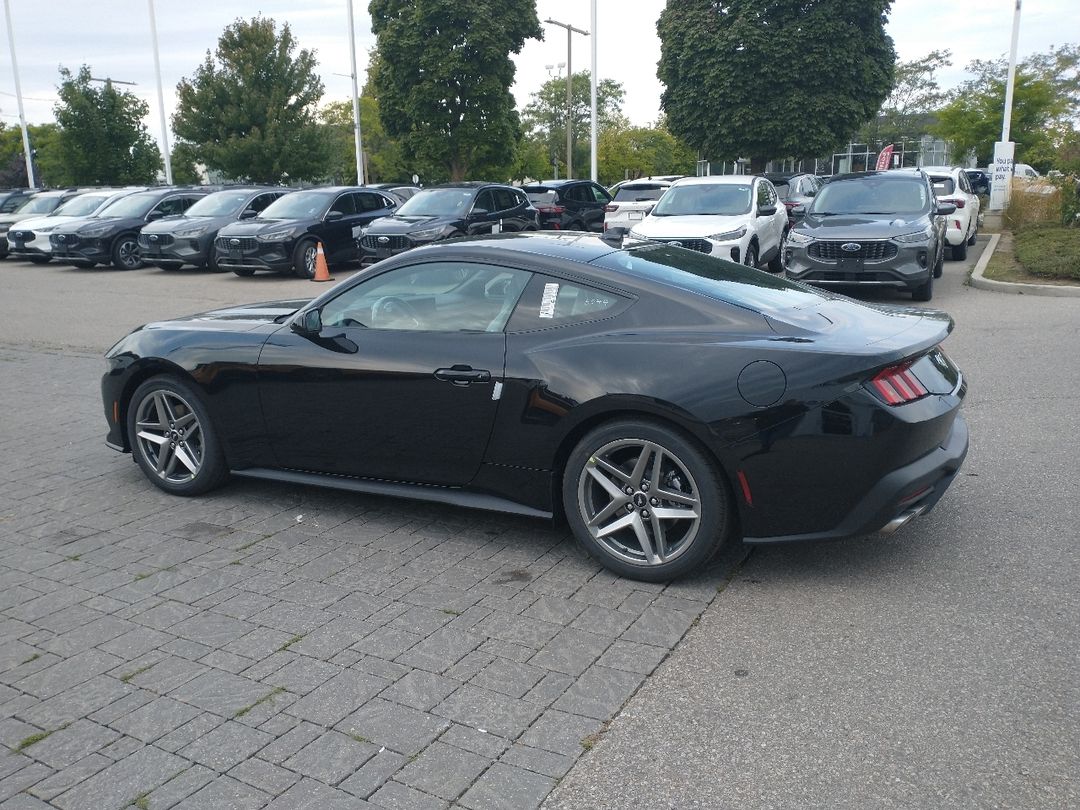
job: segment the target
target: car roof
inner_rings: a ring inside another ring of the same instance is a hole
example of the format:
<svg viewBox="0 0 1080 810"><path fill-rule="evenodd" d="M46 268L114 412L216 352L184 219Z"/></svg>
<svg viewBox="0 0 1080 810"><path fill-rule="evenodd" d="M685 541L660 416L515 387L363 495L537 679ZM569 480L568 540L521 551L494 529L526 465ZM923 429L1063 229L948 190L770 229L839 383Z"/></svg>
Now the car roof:
<svg viewBox="0 0 1080 810"><path fill-rule="evenodd" d="M863 179L874 177L889 181L894 181L913 178L912 177L920 177L923 173L921 169L914 168L892 169L892 170L856 172L832 175L827 182L831 182Z"/></svg>
<svg viewBox="0 0 1080 810"><path fill-rule="evenodd" d="M951 174L951 173L965 170L958 166L921 166L922 171L928 174Z"/></svg>
<svg viewBox="0 0 1080 810"><path fill-rule="evenodd" d="M705 175L707 176L688 177L684 177L673 182L673 185L683 186L686 185L712 185L743 184L754 181L755 175Z"/></svg>

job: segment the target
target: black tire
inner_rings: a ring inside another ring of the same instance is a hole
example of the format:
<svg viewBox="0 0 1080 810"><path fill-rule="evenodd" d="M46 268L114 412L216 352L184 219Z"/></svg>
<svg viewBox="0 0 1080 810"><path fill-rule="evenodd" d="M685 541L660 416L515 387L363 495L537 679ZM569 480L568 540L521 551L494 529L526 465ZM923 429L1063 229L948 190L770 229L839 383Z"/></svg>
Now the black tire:
<svg viewBox="0 0 1080 810"><path fill-rule="evenodd" d="M137 237L136 233L127 233L120 236L114 241L111 253L111 262L113 267L122 270L133 270L142 268L144 264L139 253Z"/></svg>
<svg viewBox="0 0 1080 810"><path fill-rule="evenodd" d="M45 256L31 256L27 258L31 263L36 264L42 265L51 262L51 257Z"/></svg>
<svg viewBox="0 0 1080 810"><path fill-rule="evenodd" d="M317 248L317 242L312 239L305 239L300 241L294 250L293 263L293 271L296 276L303 279L313 279L315 275L315 259Z"/></svg>
<svg viewBox="0 0 1080 810"><path fill-rule="evenodd" d="M944 247L938 252L938 257L933 268L933 278L941 278L943 274L944 260Z"/></svg>
<svg viewBox="0 0 1080 810"><path fill-rule="evenodd" d="M928 302L932 299L933 293L934 273L930 273L925 283L917 287L912 290L912 301Z"/></svg>
<svg viewBox="0 0 1080 810"><path fill-rule="evenodd" d="M743 258L744 259L743 263L747 266L758 268L758 246L756 242L752 241L749 245Z"/></svg>
<svg viewBox="0 0 1080 810"><path fill-rule="evenodd" d="M769 271L775 273L782 273L784 269L783 264L783 254L786 247L788 236L788 230L784 229L778 250L775 256L769 261L767 266Z"/></svg>
<svg viewBox="0 0 1080 810"><path fill-rule="evenodd" d="M663 582L701 568L715 555L730 534L733 509L728 491L714 462L691 440L662 423L643 420L621 420L602 425L584 436L569 456L563 471L562 496L566 518L580 546L600 563L620 575L648 582ZM589 526L592 521L608 527L620 519L633 521L601 537ZM639 530L645 534L649 548L637 538ZM687 517L671 517L678 511L687 511ZM668 515L662 519L653 510L661 509ZM661 552L657 537L666 538ZM659 457L661 468L658 474L654 468ZM638 463L644 453L649 453L644 462ZM596 480L601 475L607 484Z"/></svg>
<svg viewBox="0 0 1080 810"><path fill-rule="evenodd" d="M976 222L976 225L967 241L967 246L973 246L976 244L978 233L978 225Z"/></svg>
<svg viewBox="0 0 1080 810"><path fill-rule="evenodd" d="M967 256L967 243L965 239L959 245L951 246L951 258L955 261L965 260Z"/></svg>
<svg viewBox="0 0 1080 810"><path fill-rule="evenodd" d="M255 268L249 267L238 267L232 269L232 272L238 276L243 277L249 277L255 274Z"/></svg>
<svg viewBox="0 0 1080 810"><path fill-rule="evenodd" d="M200 394L187 383L171 376L161 375L146 380L137 388L127 404L127 432L135 460L149 480L160 489L175 495L188 496L201 494L220 485L229 476L223 453Z"/></svg>
<svg viewBox="0 0 1080 810"><path fill-rule="evenodd" d="M205 265L206 268L212 272L217 273L225 272L225 269L220 267L218 263L216 252L213 245L211 245Z"/></svg>

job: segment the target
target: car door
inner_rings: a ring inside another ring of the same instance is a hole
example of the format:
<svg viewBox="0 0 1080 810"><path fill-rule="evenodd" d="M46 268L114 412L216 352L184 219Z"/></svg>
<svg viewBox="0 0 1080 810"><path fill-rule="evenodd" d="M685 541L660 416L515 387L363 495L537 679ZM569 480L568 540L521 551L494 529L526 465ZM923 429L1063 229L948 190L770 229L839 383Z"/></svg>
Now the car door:
<svg viewBox="0 0 1080 810"><path fill-rule="evenodd" d="M770 207L775 209L778 205L777 196L770 183L766 179L758 178L755 182L755 200L754 225L758 236L759 252L759 257L766 256L774 249L778 249L782 230L778 230L776 223L776 211L765 213Z"/></svg>
<svg viewBox="0 0 1080 810"><path fill-rule="evenodd" d="M466 219L466 230L469 235L491 233L494 224L498 219L497 202L494 195L494 190L490 188L480 190Z"/></svg>
<svg viewBox="0 0 1080 810"><path fill-rule="evenodd" d="M467 484L480 468L499 403L505 353L504 326L531 274L525 271L471 262L414 262L368 278L350 286L320 308L321 329L310 334L284 327L267 341L259 359L259 393L270 440L280 467L352 476L453 486Z"/></svg>
<svg viewBox="0 0 1080 810"><path fill-rule="evenodd" d="M352 237L352 228L357 216L354 197L351 192L343 192L337 196L324 215L320 223L311 230L322 242L328 263L346 261L355 258L356 247Z"/></svg>
<svg viewBox="0 0 1080 810"><path fill-rule="evenodd" d="M582 188L583 196L587 199L584 203L584 217L587 228L592 231L602 231L605 214L605 207L614 199L599 184L589 183Z"/></svg>

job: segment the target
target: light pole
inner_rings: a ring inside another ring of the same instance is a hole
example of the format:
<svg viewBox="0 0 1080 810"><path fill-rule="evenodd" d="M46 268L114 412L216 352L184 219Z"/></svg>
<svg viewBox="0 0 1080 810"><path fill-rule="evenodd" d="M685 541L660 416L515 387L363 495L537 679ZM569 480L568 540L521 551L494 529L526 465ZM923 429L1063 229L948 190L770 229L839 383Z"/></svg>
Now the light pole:
<svg viewBox="0 0 1080 810"><path fill-rule="evenodd" d="M148 0L152 44L157 87L157 94L161 132L161 140L166 184L172 186L173 180L167 126L163 98L163 94L154 4L154 0Z"/></svg>
<svg viewBox="0 0 1080 810"><path fill-rule="evenodd" d="M25 116L18 68L17 64L10 10L9 0L4 0L5 13L12 64L17 103L22 135L28 180L28 188L35 188L32 154Z"/></svg>
<svg viewBox="0 0 1080 810"><path fill-rule="evenodd" d="M991 189L989 209L993 211L1003 210L1007 206L1010 195L1014 161L1015 144L1010 139L1011 118L1021 10L1021 0L1016 0L1015 4L1010 53L1005 94L1001 140L995 144L993 163L991 167Z"/></svg>
<svg viewBox="0 0 1080 810"><path fill-rule="evenodd" d="M353 0L346 0L348 12L348 27L351 71L352 85L355 153L357 168L357 185L364 185L365 176L362 158L362 147L360 121L359 100L355 45L355 39L353 15Z"/></svg>
<svg viewBox="0 0 1080 810"><path fill-rule="evenodd" d="M572 33L578 33L589 37L589 32L574 27L568 24L556 21L549 18L544 23L566 28L567 32L567 74L566 93L567 115L567 169L566 173L567 179L572 179L572 67Z"/></svg>
<svg viewBox="0 0 1080 810"><path fill-rule="evenodd" d="M598 156L597 152L598 144L597 84L598 80L597 61L597 0L591 0L591 27L592 31L591 48L591 90L590 94L591 102L590 129L590 162L591 180L597 183L598 175Z"/></svg>

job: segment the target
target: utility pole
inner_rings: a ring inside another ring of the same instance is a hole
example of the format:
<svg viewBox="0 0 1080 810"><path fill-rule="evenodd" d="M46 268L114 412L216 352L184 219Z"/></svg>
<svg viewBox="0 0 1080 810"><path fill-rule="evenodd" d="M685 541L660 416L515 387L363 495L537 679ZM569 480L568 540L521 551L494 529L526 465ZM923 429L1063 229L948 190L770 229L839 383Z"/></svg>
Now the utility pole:
<svg viewBox="0 0 1080 810"><path fill-rule="evenodd" d="M566 175L568 179L572 179L572 110L572 33L578 33L589 37L589 32L574 27L566 23L556 21L549 18L544 23L566 28L567 32L567 70L566 91L567 121L566 125L567 133L567 170Z"/></svg>
<svg viewBox="0 0 1080 810"><path fill-rule="evenodd" d="M991 168L991 192L989 209L993 211L1001 211L1007 206L1010 195L1015 152L1015 144L1010 141L1010 133L1021 10L1021 0L1016 0L1015 4L1004 106L1001 140L995 144L993 162Z"/></svg>
<svg viewBox="0 0 1080 810"><path fill-rule="evenodd" d="M364 185L365 175L363 164L360 119L358 82L355 46L355 38L352 0L346 0L348 12L348 22L349 42L352 85L355 153L357 168L357 185Z"/></svg>
<svg viewBox="0 0 1080 810"><path fill-rule="evenodd" d="M23 98L21 92L21 86L17 64L13 30L12 26L9 0L4 0L4 5L15 87L22 136L29 188L35 188L35 183L32 154L24 111Z"/></svg>
<svg viewBox="0 0 1080 810"><path fill-rule="evenodd" d="M163 94L154 4L154 0L148 0L152 44L157 87L157 95L161 132L162 151L166 184L172 186L173 180L168 134L163 98Z"/></svg>
<svg viewBox="0 0 1080 810"><path fill-rule="evenodd" d="M597 101L598 76L597 65L597 0L591 0L591 27L592 31L591 48L591 115L590 138L590 160L591 180L597 183L598 175L598 124Z"/></svg>

